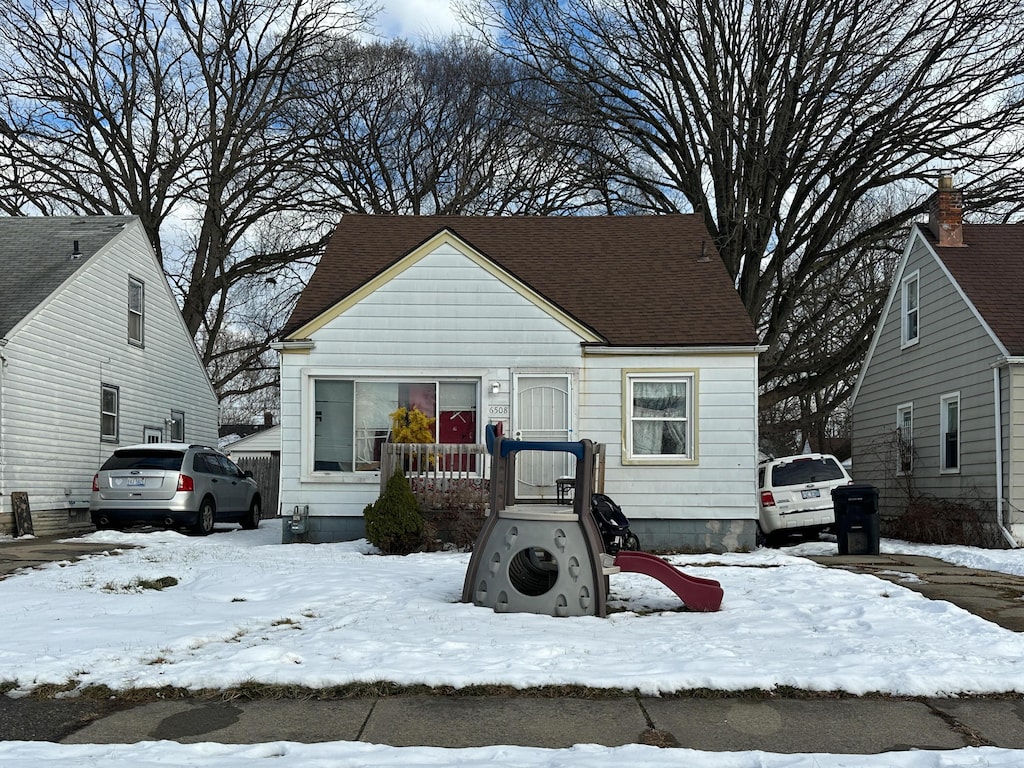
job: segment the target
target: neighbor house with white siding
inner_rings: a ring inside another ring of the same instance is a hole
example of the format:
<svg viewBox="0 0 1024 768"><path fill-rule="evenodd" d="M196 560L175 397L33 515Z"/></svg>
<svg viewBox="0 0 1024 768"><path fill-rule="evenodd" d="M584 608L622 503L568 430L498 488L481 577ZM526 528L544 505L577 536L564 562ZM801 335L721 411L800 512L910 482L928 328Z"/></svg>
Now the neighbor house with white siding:
<svg viewBox="0 0 1024 768"><path fill-rule="evenodd" d="M218 401L156 257L137 217L0 217L0 533L13 530L11 492L27 492L35 534L67 532L90 527L88 508L93 476L105 459L119 446L154 441L185 441L217 445Z"/></svg>
<svg viewBox="0 0 1024 768"><path fill-rule="evenodd" d="M912 227L887 300L854 391L852 410L852 462L857 480L877 486L882 527L897 534L941 542L961 540L984 546L1019 546L1024 543L1024 305L1019 301L1024 280L1024 224L971 224L963 222L963 201L950 176L943 176L932 200L929 222Z"/></svg>
<svg viewBox="0 0 1024 768"><path fill-rule="evenodd" d="M410 217L347 215L338 225L277 346L281 353L281 499L285 541L293 540L288 520L296 508L309 515L303 539L318 542L362 537L363 509L379 495L381 455L391 422L388 416L400 406L416 407L435 419L434 438L439 443L482 443L486 424L501 424L506 436L527 440L575 441L585 437L603 446L602 489L622 506L646 548L724 550L754 547L756 526L758 339L699 215L596 217ZM568 454L535 453L518 463L516 497L525 500L553 500L558 478L572 472Z"/></svg>

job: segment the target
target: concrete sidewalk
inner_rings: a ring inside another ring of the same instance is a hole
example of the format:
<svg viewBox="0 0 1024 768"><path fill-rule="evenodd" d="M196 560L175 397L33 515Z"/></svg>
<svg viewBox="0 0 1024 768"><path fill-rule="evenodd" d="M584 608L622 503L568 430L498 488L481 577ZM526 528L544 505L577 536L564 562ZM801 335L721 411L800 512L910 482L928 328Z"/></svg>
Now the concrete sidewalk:
<svg viewBox="0 0 1024 768"><path fill-rule="evenodd" d="M333 700L165 700L122 708L107 702L72 700L0 699L0 740L42 740L73 744L116 744L158 740L228 743L358 741L395 746L432 746L449 748L500 745L564 748L581 743L615 746L637 743L711 751L760 750L783 753L873 754L912 749L955 749L971 745L1024 749L1024 702L1018 699L769 698L665 698L631 697L583 699L569 698L446 696L427 695Z"/></svg>

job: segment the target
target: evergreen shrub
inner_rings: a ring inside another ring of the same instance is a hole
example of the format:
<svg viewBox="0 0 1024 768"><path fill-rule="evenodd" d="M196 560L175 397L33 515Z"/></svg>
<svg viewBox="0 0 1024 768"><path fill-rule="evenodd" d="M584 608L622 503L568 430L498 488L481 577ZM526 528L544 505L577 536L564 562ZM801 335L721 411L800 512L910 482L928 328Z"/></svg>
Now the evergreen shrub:
<svg viewBox="0 0 1024 768"><path fill-rule="evenodd" d="M419 505L401 468L397 468L386 484L384 491L376 501L364 509L364 516L367 539L385 554L408 554L420 548L423 542L424 520L419 510Z"/></svg>

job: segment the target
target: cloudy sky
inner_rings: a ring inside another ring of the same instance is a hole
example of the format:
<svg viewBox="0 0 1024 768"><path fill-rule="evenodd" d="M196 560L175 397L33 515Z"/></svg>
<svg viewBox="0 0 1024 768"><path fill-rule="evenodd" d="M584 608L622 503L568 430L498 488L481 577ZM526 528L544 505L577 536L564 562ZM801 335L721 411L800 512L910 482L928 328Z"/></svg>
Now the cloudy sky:
<svg viewBox="0 0 1024 768"><path fill-rule="evenodd" d="M381 13L378 18L378 25L382 33L388 37L402 37L410 39L427 38L446 35L455 30L458 24L451 0L380 0Z"/></svg>

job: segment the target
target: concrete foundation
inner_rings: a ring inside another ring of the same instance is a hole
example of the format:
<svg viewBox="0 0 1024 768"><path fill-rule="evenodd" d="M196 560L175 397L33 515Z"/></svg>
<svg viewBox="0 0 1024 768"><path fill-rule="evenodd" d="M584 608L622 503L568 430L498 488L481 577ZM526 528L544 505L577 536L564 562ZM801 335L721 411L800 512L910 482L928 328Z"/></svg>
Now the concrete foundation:
<svg viewBox="0 0 1024 768"><path fill-rule="evenodd" d="M751 551L756 548L756 520L688 520L638 519L630 518L630 530L639 537L642 549L649 552L712 552ZM311 517L307 520L305 533L292 533L290 527L291 518L286 516L282 520L282 543L325 543L354 540L365 537L363 517Z"/></svg>
<svg viewBox="0 0 1024 768"><path fill-rule="evenodd" d="M668 552L687 553L752 551L756 548L757 524L755 520L701 520L644 519L630 517L630 530L638 536L642 550L649 552Z"/></svg>
<svg viewBox="0 0 1024 768"><path fill-rule="evenodd" d="M292 531L290 515L282 517L282 543L328 543L357 540L366 537L365 526L363 517L322 516L308 517L305 522L305 531L297 533Z"/></svg>

